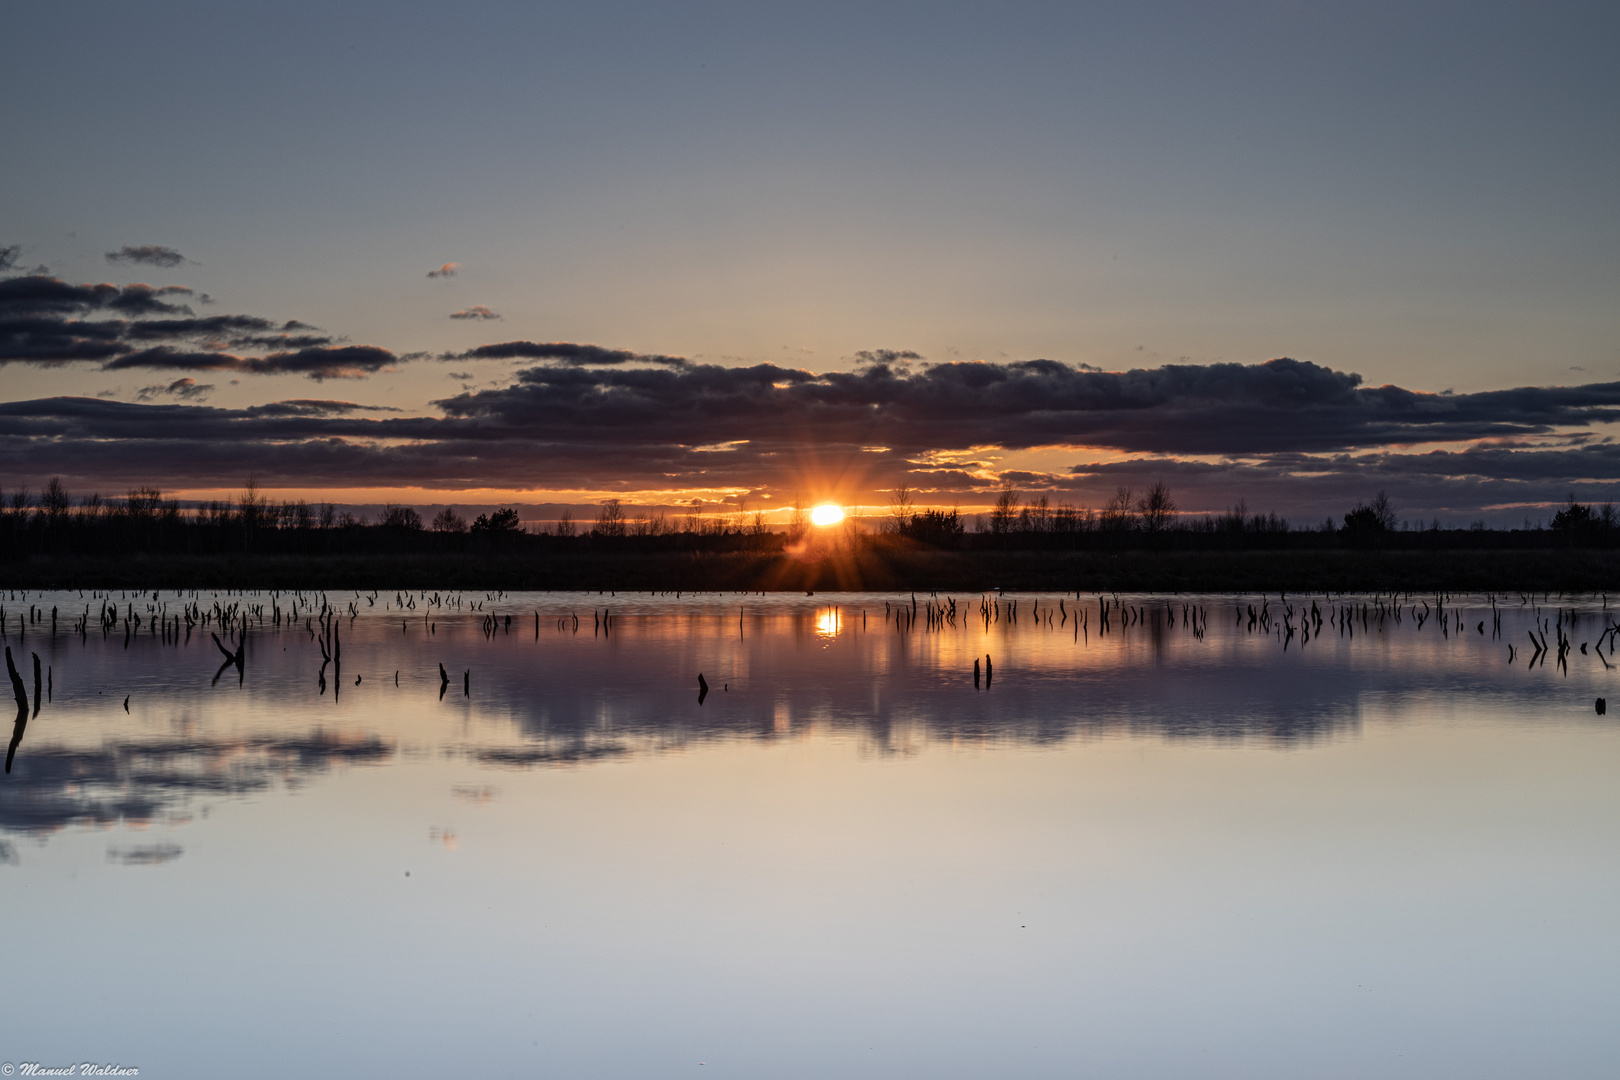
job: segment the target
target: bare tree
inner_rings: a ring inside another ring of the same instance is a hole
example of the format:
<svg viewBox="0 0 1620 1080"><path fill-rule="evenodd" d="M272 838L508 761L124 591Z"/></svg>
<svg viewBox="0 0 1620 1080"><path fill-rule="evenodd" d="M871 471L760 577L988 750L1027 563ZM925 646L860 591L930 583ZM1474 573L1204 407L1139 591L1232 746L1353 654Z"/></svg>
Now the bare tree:
<svg viewBox="0 0 1620 1080"><path fill-rule="evenodd" d="M1225 532L1233 534L1243 534L1249 527L1249 516L1247 504L1245 498L1240 497L1237 503L1216 519L1217 528Z"/></svg>
<svg viewBox="0 0 1620 1080"><path fill-rule="evenodd" d="M1049 496L1044 495L1028 503L1021 512L1019 518L1020 529L1025 532L1044 533L1051 530L1052 518Z"/></svg>
<svg viewBox="0 0 1620 1080"><path fill-rule="evenodd" d="M1072 534L1088 531L1092 524L1092 512L1087 507L1077 507L1068 503L1060 503L1052 510L1051 525L1052 530L1059 533Z"/></svg>
<svg viewBox="0 0 1620 1080"><path fill-rule="evenodd" d="M87 524L98 522L110 508L107 503L99 493L93 493L84 497L81 501L79 516L80 521Z"/></svg>
<svg viewBox="0 0 1620 1080"><path fill-rule="evenodd" d="M915 512L915 492L907 483L903 482L895 490L890 500L893 530L902 533L908 532Z"/></svg>
<svg viewBox="0 0 1620 1080"><path fill-rule="evenodd" d="M1150 534L1156 535L1166 530L1169 526L1176 510L1176 506L1165 483L1160 479L1143 495L1137 500L1136 508L1144 530Z"/></svg>
<svg viewBox="0 0 1620 1080"><path fill-rule="evenodd" d="M458 534L467 532L467 521L455 511L453 507L446 505L432 520L431 527L433 531L446 534Z"/></svg>
<svg viewBox="0 0 1620 1080"><path fill-rule="evenodd" d="M379 525L407 531L419 531L424 527L420 514L412 507L395 504L385 504Z"/></svg>
<svg viewBox="0 0 1620 1080"><path fill-rule="evenodd" d="M624 536L626 531L626 520L620 498L611 498L603 501L600 505L592 533L598 536L615 538Z"/></svg>
<svg viewBox="0 0 1620 1080"><path fill-rule="evenodd" d="M1129 531L1135 524L1133 508L1135 502L1133 489L1127 485L1122 485L1117 488L1115 496L1104 506L1100 516L1101 527L1106 531L1119 532Z"/></svg>
<svg viewBox="0 0 1620 1080"><path fill-rule="evenodd" d="M158 488L144 486L129 490L126 498L125 509L130 519L137 522L148 522L155 518L162 505L162 493Z"/></svg>
<svg viewBox="0 0 1620 1080"><path fill-rule="evenodd" d="M40 511L50 526L59 526L67 520L71 501L60 477L52 477L46 484L40 496Z"/></svg>
<svg viewBox="0 0 1620 1080"><path fill-rule="evenodd" d="M575 533L575 528L571 513L568 509L564 509L555 523L555 535L559 537L572 537Z"/></svg>
<svg viewBox="0 0 1620 1080"><path fill-rule="evenodd" d="M1344 516L1343 532L1358 544L1380 544L1382 535L1396 528L1398 520L1386 493L1381 490L1370 504L1358 504Z"/></svg>
<svg viewBox="0 0 1620 1080"><path fill-rule="evenodd" d="M1386 491L1380 490L1368 507L1372 512L1380 527L1385 530L1393 530L1397 527L1398 519Z"/></svg>
<svg viewBox="0 0 1620 1080"><path fill-rule="evenodd" d="M20 528L25 522L33 502L28 488L25 486L11 493L8 502L13 529Z"/></svg>
<svg viewBox="0 0 1620 1080"><path fill-rule="evenodd" d="M245 533L249 535L266 524L266 519L269 506L268 499L260 494L255 478L250 476L238 501L238 517Z"/></svg>
<svg viewBox="0 0 1620 1080"><path fill-rule="evenodd" d="M1018 514L1020 495L1010 480L1004 480L990 516L991 533L1005 534L1011 531Z"/></svg>

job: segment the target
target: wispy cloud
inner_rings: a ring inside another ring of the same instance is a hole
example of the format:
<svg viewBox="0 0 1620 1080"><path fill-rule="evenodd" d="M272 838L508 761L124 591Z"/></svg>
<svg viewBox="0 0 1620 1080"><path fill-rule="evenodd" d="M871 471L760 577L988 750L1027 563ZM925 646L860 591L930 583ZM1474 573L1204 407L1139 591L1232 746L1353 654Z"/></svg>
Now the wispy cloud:
<svg viewBox="0 0 1620 1080"><path fill-rule="evenodd" d="M189 352L162 346L113 358L102 365L103 370L143 369L199 371L235 371L261 375L300 375L319 381L330 379L356 379L394 365L399 359L390 351L372 346L314 347L256 357L248 357L216 352Z"/></svg>
<svg viewBox="0 0 1620 1080"><path fill-rule="evenodd" d="M686 367L690 362L684 357L642 353L593 345L564 342L541 343L526 341L512 341L481 346L459 353L445 353L440 356L440 360L513 359L553 360L582 365L620 365L634 363L648 363L673 367Z"/></svg>
<svg viewBox="0 0 1620 1080"><path fill-rule="evenodd" d="M429 278L447 278L456 276L461 268L461 264L457 262L446 262L436 269L428 271L426 276Z"/></svg>
<svg viewBox="0 0 1620 1080"><path fill-rule="evenodd" d="M392 406L370 405L338 400L310 399L290 399L251 407L241 410L246 415L260 417L285 416L322 416L345 415L357 412L376 412L401 413L401 409Z"/></svg>
<svg viewBox="0 0 1620 1080"><path fill-rule="evenodd" d="M185 256L175 249L159 245L126 245L115 251L106 253L105 258L111 263L143 264L167 269L178 266L186 262Z"/></svg>
<svg viewBox="0 0 1620 1080"><path fill-rule="evenodd" d="M141 401L150 401L166 396L186 400L201 400L216 388L211 384L202 384L189 377L183 377L165 385L160 384L144 387L137 391L137 399Z"/></svg>
<svg viewBox="0 0 1620 1080"><path fill-rule="evenodd" d="M468 307L450 314L450 319L463 320L499 320L502 316L485 305L472 305Z"/></svg>

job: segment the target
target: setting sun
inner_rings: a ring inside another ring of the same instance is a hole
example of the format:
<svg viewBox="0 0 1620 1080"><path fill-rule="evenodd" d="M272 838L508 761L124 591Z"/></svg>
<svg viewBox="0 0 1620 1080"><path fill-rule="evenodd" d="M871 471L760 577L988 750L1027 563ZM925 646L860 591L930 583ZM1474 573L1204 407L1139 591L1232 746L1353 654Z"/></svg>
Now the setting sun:
<svg viewBox="0 0 1620 1080"><path fill-rule="evenodd" d="M841 507L833 504L824 504L814 508L811 514L811 520L815 525L824 527L833 525L843 520L845 515Z"/></svg>

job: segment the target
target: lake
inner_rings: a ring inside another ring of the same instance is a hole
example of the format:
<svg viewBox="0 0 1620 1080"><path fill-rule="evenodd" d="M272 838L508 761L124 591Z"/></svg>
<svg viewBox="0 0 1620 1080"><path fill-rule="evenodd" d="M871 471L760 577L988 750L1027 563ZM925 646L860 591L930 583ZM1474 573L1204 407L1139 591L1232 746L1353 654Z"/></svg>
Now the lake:
<svg viewBox="0 0 1620 1080"><path fill-rule="evenodd" d="M9 774L0 777L0 878L9 991L0 1031L4 1062L121 1064L153 1077L403 1075L484 1072L563 1077L1601 1077L1620 1061L1620 719L1594 707L1617 684L1603 596L1182 596L819 594L179 593L4 593L5 635L30 708ZM34 712L34 654L47 698Z"/></svg>

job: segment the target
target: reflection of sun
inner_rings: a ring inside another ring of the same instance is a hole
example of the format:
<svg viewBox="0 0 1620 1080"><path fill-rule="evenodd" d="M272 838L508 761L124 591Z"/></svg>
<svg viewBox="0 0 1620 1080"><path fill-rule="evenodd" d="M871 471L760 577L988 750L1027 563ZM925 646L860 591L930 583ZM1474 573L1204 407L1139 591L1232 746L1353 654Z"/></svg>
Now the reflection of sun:
<svg viewBox="0 0 1620 1080"><path fill-rule="evenodd" d="M811 514L813 524L824 527L833 525L843 520L845 515L841 507L831 503L820 505L814 508Z"/></svg>
<svg viewBox="0 0 1620 1080"><path fill-rule="evenodd" d="M836 609L831 608L818 615L815 628L818 635L825 637L835 637L839 628L839 617Z"/></svg>

